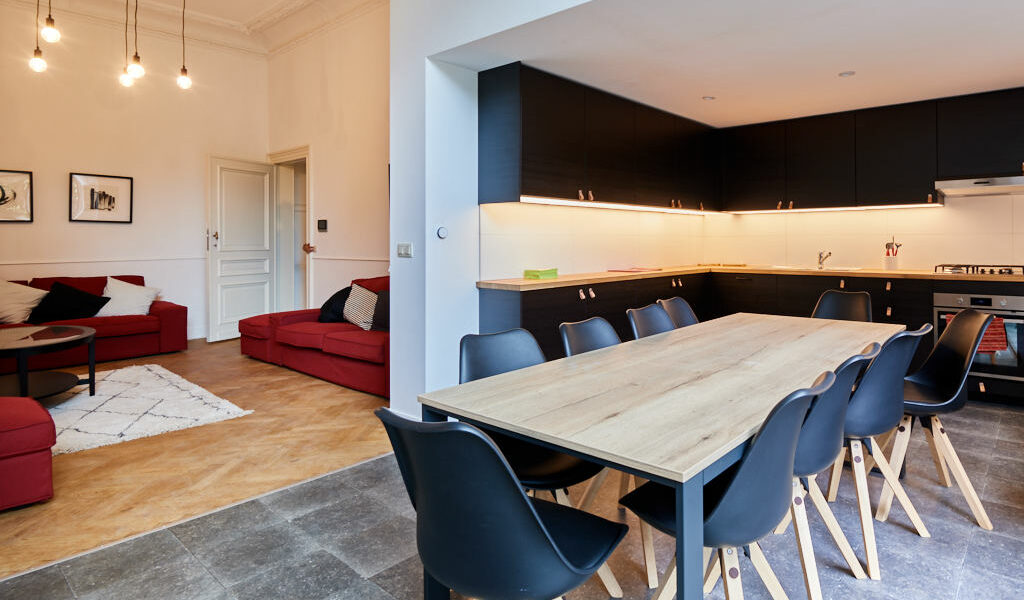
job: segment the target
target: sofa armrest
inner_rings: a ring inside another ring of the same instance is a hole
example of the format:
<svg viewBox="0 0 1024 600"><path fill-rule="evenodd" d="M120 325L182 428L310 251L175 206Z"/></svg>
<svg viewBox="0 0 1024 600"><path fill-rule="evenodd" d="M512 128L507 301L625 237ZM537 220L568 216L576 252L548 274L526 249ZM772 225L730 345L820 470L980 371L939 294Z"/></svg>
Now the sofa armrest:
<svg viewBox="0 0 1024 600"><path fill-rule="evenodd" d="M305 309L299 310L275 313L270 314L270 324L273 331L279 327L292 324L304 322L314 322L318 320L320 313L320 309Z"/></svg>
<svg viewBox="0 0 1024 600"><path fill-rule="evenodd" d="M385 378L385 397L390 399L390 337L389 333L385 336L384 345L384 356Z"/></svg>
<svg viewBox="0 0 1024 600"><path fill-rule="evenodd" d="M160 335L159 352L169 352L185 350L187 346L187 307L164 301L154 301L151 305L149 315L158 317L160 321Z"/></svg>

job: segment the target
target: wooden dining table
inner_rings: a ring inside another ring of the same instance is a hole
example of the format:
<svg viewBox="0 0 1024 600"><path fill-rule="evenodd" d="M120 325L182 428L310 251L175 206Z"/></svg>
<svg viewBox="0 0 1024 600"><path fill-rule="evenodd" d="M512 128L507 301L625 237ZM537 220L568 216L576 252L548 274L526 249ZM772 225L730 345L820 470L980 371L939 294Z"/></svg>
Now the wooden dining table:
<svg viewBox="0 0 1024 600"><path fill-rule="evenodd" d="M702 598L703 485L741 458L745 447L774 406L790 392L810 386L823 371L831 371L872 343L882 343L906 328L902 325L739 313L653 336L420 395L424 421L439 421L450 417L527 440L673 487L676 491L676 517L677 599L696 600ZM425 573L424 599L450 598L449 591Z"/></svg>

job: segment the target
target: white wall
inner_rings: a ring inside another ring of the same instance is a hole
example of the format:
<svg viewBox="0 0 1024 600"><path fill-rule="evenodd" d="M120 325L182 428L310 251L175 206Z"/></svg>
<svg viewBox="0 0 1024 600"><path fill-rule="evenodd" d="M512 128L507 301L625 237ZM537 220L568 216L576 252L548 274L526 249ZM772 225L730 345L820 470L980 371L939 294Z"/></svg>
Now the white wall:
<svg viewBox="0 0 1024 600"><path fill-rule="evenodd" d="M39 75L26 66L31 54L33 12L0 3L0 55L5 63L0 91L0 168L34 171L36 221L31 224L0 224L0 278L26 278L35 276L141 274L149 284L163 289L163 298L189 307L189 338L205 336L206 322L205 242L207 172L209 155L265 161L267 145L267 67L263 57L194 43L189 45L189 68L196 85L186 93L174 85L180 63L180 45L170 39L140 33L140 52L148 72L133 88L125 89L116 82L122 67L123 40L119 28L66 15L60 20L63 37L57 45L42 44L50 69ZM134 177L134 224L68 223L68 173L73 171Z"/></svg>
<svg viewBox="0 0 1024 600"><path fill-rule="evenodd" d="M310 303L315 307L354 278L387 274L388 265L388 28L389 10L384 1L369 10L359 11L329 28L269 56L269 145L272 152L309 145L308 179L309 219L328 219L328 233L317 233L315 226L310 228L311 242L318 248L313 260L314 293Z"/></svg>
<svg viewBox="0 0 1024 600"><path fill-rule="evenodd" d="M399 242L412 242L416 257L396 260L392 263L391 408L408 415L420 415L416 395L428 387L428 356L430 360L430 386L456 383L452 375L458 349L450 341L478 328L474 297L480 267L472 265L479 246L479 227L468 216L476 211L476 193L467 189L466 180L476 173L476 146L470 142L476 130L475 89L460 70L429 62L430 55L583 3L579 0L466 1L452 0L392 0L391 9L390 127L391 185L390 235L393 246ZM444 157L429 155L446 126L456 144L447 144ZM444 241L429 237L440 224L449 227L450 236ZM438 335L437 325L427 325L427 305L430 320L443 322L444 335ZM456 299L451 304L444 301L449 295Z"/></svg>

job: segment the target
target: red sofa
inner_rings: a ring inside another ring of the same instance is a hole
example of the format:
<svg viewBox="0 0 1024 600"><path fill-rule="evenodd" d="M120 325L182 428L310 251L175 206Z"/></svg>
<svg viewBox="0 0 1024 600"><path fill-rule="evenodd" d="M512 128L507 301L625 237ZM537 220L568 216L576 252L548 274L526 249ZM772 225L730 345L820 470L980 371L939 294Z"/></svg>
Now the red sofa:
<svg viewBox="0 0 1024 600"><path fill-rule="evenodd" d="M366 331L351 323L318 323L320 309L308 309L255 316L239 321L242 353L254 358L287 367L340 385L389 398L389 333L382 331ZM389 289L389 277L358 279L352 282L375 292Z"/></svg>
<svg viewBox="0 0 1024 600"><path fill-rule="evenodd" d="M52 322L45 325L73 325L96 328L96 361L101 362L185 350L187 346L187 308L170 302L153 301L148 315L139 315L96 317ZM55 368L88 363L87 346L81 346L63 351L32 356L29 360L29 368L34 370ZM33 279L29 282L14 281L47 291L57 281L91 294L102 295L106 282L106 277L49 277ZM2 359L0 363L0 373L13 373L16 369L15 359ZM123 275L114 278L136 285L145 285L143 276ZM0 327L14 327L23 325L0 323Z"/></svg>

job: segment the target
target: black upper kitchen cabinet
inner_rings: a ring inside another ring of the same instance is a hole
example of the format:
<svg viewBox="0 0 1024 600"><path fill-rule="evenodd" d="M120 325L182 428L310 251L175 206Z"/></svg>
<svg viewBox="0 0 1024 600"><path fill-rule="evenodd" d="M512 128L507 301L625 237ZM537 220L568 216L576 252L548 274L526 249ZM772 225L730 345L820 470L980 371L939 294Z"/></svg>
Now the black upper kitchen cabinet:
<svg viewBox="0 0 1024 600"><path fill-rule="evenodd" d="M792 120L785 123L785 205L789 208L847 207L855 205L855 121L853 112L847 112Z"/></svg>
<svg viewBox="0 0 1024 600"><path fill-rule="evenodd" d="M774 122L719 130L721 147L720 162L722 202L723 210L763 210L780 208L785 204L786 144L784 123Z"/></svg>
<svg viewBox="0 0 1024 600"><path fill-rule="evenodd" d="M925 203L938 199L935 193L936 167L936 102L919 102L858 111L855 113L856 127L856 204L862 206Z"/></svg>
<svg viewBox="0 0 1024 600"><path fill-rule="evenodd" d="M676 117L679 130L679 150L677 154L677 168L679 189L676 198L678 207L696 210L720 210L719 136L716 129L704 124L681 117Z"/></svg>
<svg viewBox="0 0 1024 600"><path fill-rule="evenodd" d="M1024 87L1008 90L943 99L937 102L938 146L938 175L940 179L951 179L996 176L1021 175L1024 170Z"/></svg>
<svg viewBox="0 0 1024 600"><path fill-rule="evenodd" d="M675 207L680 197L681 181L677 163L683 137L681 118L666 112L643 105L635 105L635 200L638 204L667 207Z"/></svg>
<svg viewBox="0 0 1024 600"><path fill-rule="evenodd" d="M615 95L587 87L585 97L585 130L586 198L593 201L632 204L636 202L635 157L635 103Z"/></svg>
<svg viewBox="0 0 1024 600"><path fill-rule="evenodd" d="M534 69L522 68L521 73L522 97L522 195L577 199L585 186L585 156L583 151L585 140L585 122L584 113L585 89L578 84Z"/></svg>

